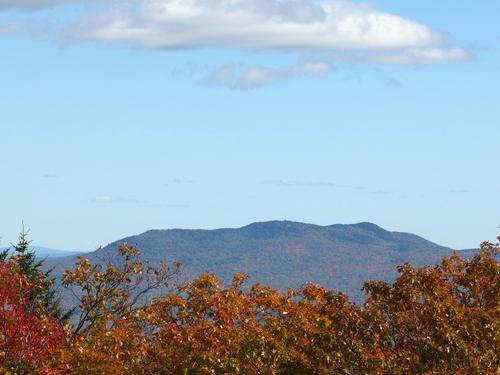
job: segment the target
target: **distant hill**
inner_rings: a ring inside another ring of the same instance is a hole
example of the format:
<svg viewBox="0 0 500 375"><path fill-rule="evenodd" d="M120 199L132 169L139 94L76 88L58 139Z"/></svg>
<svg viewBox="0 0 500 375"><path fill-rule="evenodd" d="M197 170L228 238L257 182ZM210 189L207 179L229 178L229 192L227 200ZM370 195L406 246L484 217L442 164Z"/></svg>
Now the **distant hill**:
<svg viewBox="0 0 500 375"><path fill-rule="evenodd" d="M38 258L59 258L73 256L80 254L78 253L80 252L62 250L54 249L38 246L37 246L30 247L30 250L34 250ZM10 247L0 247L0 251L2 251Z"/></svg>
<svg viewBox="0 0 500 375"><path fill-rule="evenodd" d="M139 235L124 238L85 256L95 261L105 261L111 258L118 244L122 243L135 244L142 252L142 257L152 262L163 260L181 262L184 278L191 278L205 271L214 272L224 280L230 280L234 273L241 272L251 276L250 282L268 284L276 288L298 287L312 281L344 292L357 301L361 301L363 296L360 289L363 281L373 279L392 281L397 274L396 266L408 262L418 266L433 264L451 253L451 249L438 245L413 234L388 231L374 224L368 223L323 226L286 221L272 221L251 224L237 229L195 230L174 229L166 230L152 230ZM55 266L55 272L59 274L75 262L75 257L47 261L49 266ZM470 256L474 251L463 251L463 255Z"/></svg>

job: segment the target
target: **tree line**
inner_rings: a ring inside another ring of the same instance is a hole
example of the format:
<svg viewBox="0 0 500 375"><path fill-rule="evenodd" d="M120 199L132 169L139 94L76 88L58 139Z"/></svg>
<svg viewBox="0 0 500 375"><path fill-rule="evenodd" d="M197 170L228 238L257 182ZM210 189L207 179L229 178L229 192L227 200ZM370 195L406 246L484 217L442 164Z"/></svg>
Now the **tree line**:
<svg viewBox="0 0 500 375"><path fill-rule="evenodd" d="M63 273L62 286L70 290L77 302L73 308L64 308L49 272L42 272L42 263L30 249L24 232L11 255L6 251L0 255L0 373L17 374L284 374L500 374L500 268L497 259L499 245L485 241L478 253L468 260L454 254L435 266L418 268L405 264L398 268L399 276L394 282L368 281L362 286L366 297L363 305L353 304L345 294L313 284L283 292L258 284L246 287L246 275L236 274L231 283L225 284L213 274L204 274L189 282L178 285L179 264L152 265L142 261L137 247L124 244L118 247L116 261L104 265L92 263L81 256L74 268Z"/></svg>

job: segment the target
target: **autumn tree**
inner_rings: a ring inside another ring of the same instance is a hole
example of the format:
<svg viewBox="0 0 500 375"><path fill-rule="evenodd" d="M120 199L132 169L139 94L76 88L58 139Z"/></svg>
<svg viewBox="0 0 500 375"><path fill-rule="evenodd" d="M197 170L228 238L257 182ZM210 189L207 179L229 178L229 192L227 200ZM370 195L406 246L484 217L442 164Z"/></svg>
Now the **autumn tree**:
<svg viewBox="0 0 500 375"><path fill-rule="evenodd" d="M232 283L226 287L212 274L205 274L182 288L176 295L166 296L150 307L151 324L156 328L150 352L154 373L187 374L317 374L364 373L365 367L361 342L363 334L360 324L360 310L343 295L312 284L300 290L282 293L265 286L255 285L247 291L242 288L243 277L237 274Z"/></svg>
<svg viewBox="0 0 500 375"><path fill-rule="evenodd" d="M150 329L144 314L152 299L155 295L168 289L179 271L179 264L174 264L170 267L163 263L153 266L139 259L140 252L133 246L123 244L118 247L118 259L105 265L92 263L81 256L74 269L65 272L63 278L63 286L70 290L78 301L67 345L55 356L51 366L64 374L69 368L73 374L138 374L147 373L145 354Z"/></svg>
<svg viewBox="0 0 500 375"><path fill-rule="evenodd" d="M55 318L47 314L37 306L31 305L31 296L38 287L22 272L15 261L0 261L0 372L15 374L31 373L47 359L64 341L64 330Z"/></svg>
<svg viewBox="0 0 500 375"><path fill-rule="evenodd" d="M43 266L44 260L39 258L34 250L30 249L30 241L28 241L29 231L25 231L24 224L17 243L12 245L12 250L11 261L17 264L20 272L25 275L33 286L30 291L29 302L34 308L43 309L44 313L56 318L63 324L69 317L70 313L62 310L59 297L55 288L55 280L51 275L51 270L43 271Z"/></svg>
<svg viewBox="0 0 500 375"><path fill-rule="evenodd" d="M370 323L364 335L376 337L379 343L377 348L378 362L377 368L383 373L396 374L404 373L427 374L491 374L500 372L500 346L500 267L495 257L498 252L498 245L490 243L483 243L481 251L470 260L461 259L456 253L443 261L439 266L416 269L407 263L399 268L400 275L393 285L377 281L367 282L364 287L368 297L364 311L365 319Z"/></svg>
<svg viewBox="0 0 500 375"><path fill-rule="evenodd" d="M170 285L178 269L149 267L139 260L139 251L134 247L123 245L118 249L122 261L102 266L81 258L74 269L65 273L64 284L75 289L79 302L79 316L67 341L47 364L47 371L53 374L167 374L171 375L206 374L276 374L282 375L305 374L497 374L500 370L499 350L500 334L500 273L497 244L483 243L481 251L468 261L455 254L433 267L415 268L408 264L399 267L400 276L392 284L371 280L363 286L367 296L364 306L355 305L343 294L312 284L299 289L282 292L258 284L248 288L245 283L246 277L238 274L227 286L213 274L204 274L192 281L160 295L156 294L160 286Z"/></svg>

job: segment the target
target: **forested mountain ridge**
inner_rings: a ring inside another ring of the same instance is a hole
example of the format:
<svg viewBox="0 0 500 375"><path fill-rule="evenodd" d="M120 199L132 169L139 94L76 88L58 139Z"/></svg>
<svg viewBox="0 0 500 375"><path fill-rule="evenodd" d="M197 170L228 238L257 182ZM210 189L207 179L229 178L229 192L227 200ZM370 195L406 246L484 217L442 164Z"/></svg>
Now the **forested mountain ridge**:
<svg viewBox="0 0 500 375"><path fill-rule="evenodd" d="M342 291L358 302L362 300L361 284L365 281L375 279L390 281L397 276L396 266L408 262L418 266L434 264L442 258L451 254L451 249L433 243L413 234L388 231L374 224L368 223L323 226L287 221L257 222L237 229L198 230L175 229L163 230L151 230L144 233L119 240L85 256L94 261L106 262L112 259L118 244L125 243L138 246L142 253L142 258L153 263L179 261L182 266L182 277L188 280L206 271L216 273L222 280L229 280L236 271L249 275L251 283L267 284L282 290L289 287L298 287L307 283L317 283ZM47 266L54 267L56 275L62 274L63 270L71 267L76 257L47 261ZM464 251L461 256L469 256L474 251Z"/></svg>

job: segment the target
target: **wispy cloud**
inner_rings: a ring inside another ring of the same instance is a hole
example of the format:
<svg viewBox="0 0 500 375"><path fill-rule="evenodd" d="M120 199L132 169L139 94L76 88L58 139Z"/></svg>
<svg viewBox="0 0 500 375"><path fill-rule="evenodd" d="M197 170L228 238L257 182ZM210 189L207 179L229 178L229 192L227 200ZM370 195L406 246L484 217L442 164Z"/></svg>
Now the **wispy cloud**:
<svg viewBox="0 0 500 375"><path fill-rule="evenodd" d="M0 9L7 9L28 10L32 11L41 9L54 7L64 5L68 5L72 4L79 5L84 5L100 3L110 3L114 0L0 0Z"/></svg>
<svg viewBox="0 0 500 375"><path fill-rule="evenodd" d="M195 181L190 179L174 178L171 182L175 184L193 184L194 182Z"/></svg>
<svg viewBox="0 0 500 375"><path fill-rule="evenodd" d="M26 32L26 27L23 23L17 22L11 22L0 25L0 37L3 36L10 36L27 33Z"/></svg>
<svg viewBox="0 0 500 375"><path fill-rule="evenodd" d="M453 193L462 194L470 193L471 191L467 189L453 189L449 192Z"/></svg>
<svg viewBox="0 0 500 375"><path fill-rule="evenodd" d="M284 180L276 179L274 180L265 180L261 182L262 184L271 185L282 187L335 187L339 187L338 185L332 182L324 181L302 180Z"/></svg>
<svg viewBox="0 0 500 375"><path fill-rule="evenodd" d="M135 204L152 207L159 207L167 209L186 209L190 207L190 205L183 203L173 203L153 201L147 201L125 198L120 196L104 195L100 195L93 198L91 202L95 204L107 205L122 204Z"/></svg>
<svg viewBox="0 0 500 375"><path fill-rule="evenodd" d="M454 47L426 47L422 48L412 48L396 51L372 54L366 57L366 61L377 63L386 64L411 65L426 65L452 61L465 61L472 58L472 54L460 48Z"/></svg>
<svg viewBox="0 0 500 375"><path fill-rule="evenodd" d="M291 79L300 76L324 76L330 73L333 69L332 65L322 62L315 62L311 63L302 63L290 66L279 68L249 67L243 67L236 65L227 65L218 69L211 74L202 83L214 86L221 86L233 89L250 89L277 83Z"/></svg>
<svg viewBox="0 0 500 375"><path fill-rule="evenodd" d="M404 86L403 82L395 78L389 78L384 82L390 87L397 88L401 88Z"/></svg>
<svg viewBox="0 0 500 375"><path fill-rule="evenodd" d="M101 195L93 198L92 201L94 203L104 204L119 203L139 203L137 200L120 197L116 196L106 195Z"/></svg>
<svg viewBox="0 0 500 375"><path fill-rule="evenodd" d="M13 8L16 9L22 8L27 9L31 9L42 8L50 6L59 5L63 3L62 1L54 0L0 0L0 9L9 9Z"/></svg>
<svg viewBox="0 0 500 375"><path fill-rule="evenodd" d="M278 187L288 188L299 187L326 188L346 189L349 190L358 191L363 194L380 195L393 195L394 192L386 190L370 190L363 186L343 184L339 184L334 182L322 180L296 180L274 179L270 179L261 181L261 184L268 185L272 185Z"/></svg>
<svg viewBox="0 0 500 375"><path fill-rule="evenodd" d="M373 195L390 195L394 194L393 192L389 191L379 190L375 190L377 191L370 191L369 193Z"/></svg>
<svg viewBox="0 0 500 375"><path fill-rule="evenodd" d="M137 47L154 49L217 48L244 50L270 50L274 51L330 53L335 52L360 52L366 54L365 61L393 64L426 64L467 59L471 57L465 50L451 45L446 35L425 25L397 15L378 10L373 6L345 0L144 0L101 1L82 0L0 0L0 8L17 8L32 9L66 4L95 5L82 7L82 13L76 21L69 19L55 30L58 39L67 42L89 41L126 44ZM294 73L279 74L266 69L247 72L239 81L245 86L245 76L249 79L249 84L279 80ZM3 26L4 35L23 31L23 26Z"/></svg>
<svg viewBox="0 0 500 375"><path fill-rule="evenodd" d="M186 204L178 203L179 204L171 203L148 203L148 205L154 207L158 207L170 209L186 209L190 208L190 205Z"/></svg>
<svg viewBox="0 0 500 375"><path fill-rule="evenodd" d="M194 184L195 182L194 180L190 179L176 178L174 178L167 183L163 184L163 186L177 185L190 184Z"/></svg>

